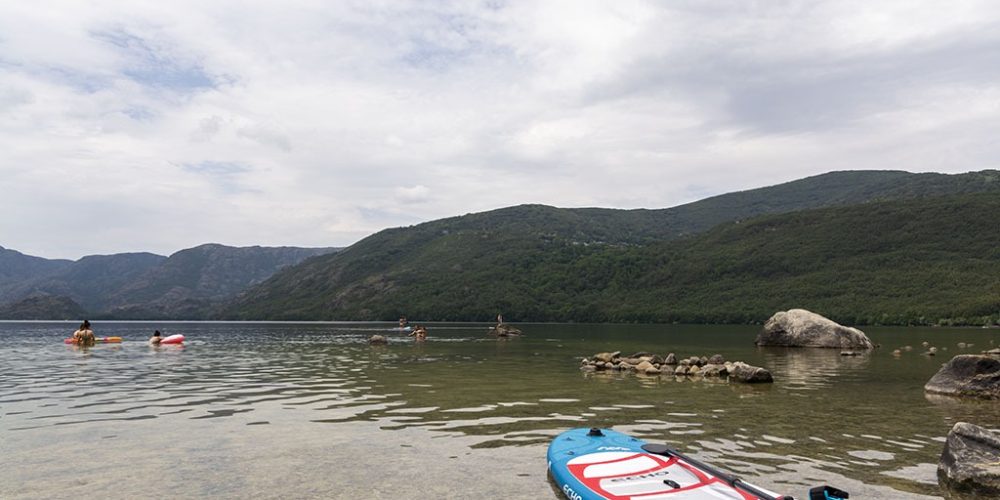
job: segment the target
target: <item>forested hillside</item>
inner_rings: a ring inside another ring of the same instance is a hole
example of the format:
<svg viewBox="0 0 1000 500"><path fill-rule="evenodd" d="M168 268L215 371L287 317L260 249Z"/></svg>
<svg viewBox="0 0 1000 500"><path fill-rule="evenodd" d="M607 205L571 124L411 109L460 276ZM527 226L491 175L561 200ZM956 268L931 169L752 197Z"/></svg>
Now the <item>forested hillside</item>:
<svg viewBox="0 0 1000 500"><path fill-rule="evenodd" d="M499 312L521 321L761 322L778 309L805 307L849 323L924 324L947 322L978 324L996 320L1000 305L1000 197L990 193L887 201L761 217L723 224L701 235L646 245L603 244L580 237L575 230L562 231L529 222L553 209L545 207L519 207L477 216L494 223L461 224L457 218L378 233L336 255L317 258L283 272L245 294L225 312L224 317L248 319L391 319L400 314L427 320L489 320Z"/></svg>

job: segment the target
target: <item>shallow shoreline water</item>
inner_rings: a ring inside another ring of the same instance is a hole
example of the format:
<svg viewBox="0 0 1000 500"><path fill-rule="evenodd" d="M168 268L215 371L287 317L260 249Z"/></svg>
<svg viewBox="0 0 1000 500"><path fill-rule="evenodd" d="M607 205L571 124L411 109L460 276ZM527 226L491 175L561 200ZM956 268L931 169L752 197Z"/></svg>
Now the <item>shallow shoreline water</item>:
<svg viewBox="0 0 1000 500"><path fill-rule="evenodd" d="M766 487L800 497L814 484L826 482L848 490L857 498L939 498L935 468L947 430L959 420L994 428L1000 427L1000 404L924 396L923 385L950 356L1000 345L1000 331L983 329L875 328L865 330L883 348L862 357L845 357L827 350L757 349L752 343L757 327L660 325L519 325L527 335L509 340L490 338L485 324L431 324L429 341L417 344L385 323L193 323L95 322L96 335L123 336L126 342L86 349L62 344L73 323L0 322L0 432L3 436L1 498L253 497L258 498L465 498L502 492L507 498L558 498L546 478L545 451L549 440L567 427L605 426L669 444ZM744 386L715 381L615 373L582 373L578 358L605 350L675 352L680 356L716 354L769 368L777 380L769 386ZM153 329L188 336L185 346L152 348L144 343ZM389 336L389 346L371 348L365 340L374 333ZM924 339L942 349L936 358L919 355ZM896 359L890 351L906 344L915 348Z"/></svg>

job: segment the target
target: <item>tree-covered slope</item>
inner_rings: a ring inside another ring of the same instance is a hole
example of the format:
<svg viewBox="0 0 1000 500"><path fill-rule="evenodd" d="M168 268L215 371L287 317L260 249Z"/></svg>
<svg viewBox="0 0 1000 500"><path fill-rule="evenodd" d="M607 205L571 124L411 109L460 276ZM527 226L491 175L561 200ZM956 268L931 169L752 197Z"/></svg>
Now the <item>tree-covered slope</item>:
<svg viewBox="0 0 1000 500"><path fill-rule="evenodd" d="M84 309L78 304L68 297L62 296L40 295L33 295L15 302L0 306L0 318L16 320L77 320L86 316Z"/></svg>
<svg viewBox="0 0 1000 500"><path fill-rule="evenodd" d="M172 318L199 319L204 317L215 303L233 297L248 287L261 282L283 267L296 264L310 257L329 253L336 250L330 248L265 247L233 247L216 244L207 244L174 253L158 265L107 297L104 310L117 318Z"/></svg>
<svg viewBox="0 0 1000 500"><path fill-rule="evenodd" d="M461 225L461 217L379 233L335 255L315 258L279 273L259 287L252 288L226 311L226 317L250 319L391 319L400 313L427 320L488 320L499 312L522 321L670 321L701 322L762 321L776 310L802 306L853 323L931 323L946 319L977 323L1000 311L1000 198L992 193L890 201L769 216L725 224L705 233L680 240L644 245L614 245L589 243L571 230L540 229L529 223L532 212L546 207L517 207L503 214L521 222L518 230L505 230L505 223Z"/></svg>
<svg viewBox="0 0 1000 500"><path fill-rule="evenodd" d="M21 297L44 295L67 297L87 311L103 311L108 304L108 297L163 263L166 257L150 253L123 253L111 255L96 255L84 257L55 272L39 278L25 281L14 288L14 295Z"/></svg>

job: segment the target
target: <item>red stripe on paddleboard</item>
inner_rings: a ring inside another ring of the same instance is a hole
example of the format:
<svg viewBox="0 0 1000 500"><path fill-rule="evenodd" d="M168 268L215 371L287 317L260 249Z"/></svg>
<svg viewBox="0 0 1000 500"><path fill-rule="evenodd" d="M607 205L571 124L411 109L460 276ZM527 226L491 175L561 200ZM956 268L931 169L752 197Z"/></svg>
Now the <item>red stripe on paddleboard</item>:
<svg viewBox="0 0 1000 500"><path fill-rule="evenodd" d="M592 491L602 495L609 500L623 500L649 498L657 496L693 491L714 484L720 484L747 500L757 500L757 497L731 486L722 480L700 469L673 456L665 459L660 455L641 453L636 453L631 455L606 461L581 464L566 465L572 475ZM679 465L694 475L700 482L681 488L670 488L653 492L620 496L613 494L604 489L600 485L603 480L647 474L675 465ZM649 468L618 474L590 478L584 477L584 470L589 466L612 464L642 458L647 457L653 460L657 464Z"/></svg>

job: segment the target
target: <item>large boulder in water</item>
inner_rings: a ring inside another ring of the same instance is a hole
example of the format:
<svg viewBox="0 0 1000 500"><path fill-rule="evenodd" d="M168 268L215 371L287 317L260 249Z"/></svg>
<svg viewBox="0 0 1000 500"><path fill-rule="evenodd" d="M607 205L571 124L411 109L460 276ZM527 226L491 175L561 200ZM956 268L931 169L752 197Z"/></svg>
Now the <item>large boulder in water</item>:
<svg viewBox="0 0 1000 500"><path fill-rule="evenodd" d="M976 355L969 354L956 356L942 367L927 383L924 388L928 392L953 396L975 397L986 399L1000 399L1000 359L985 355Z"/></svg>
<svg viewBox="0 0 1000 500"><path fill-rule="evenodd" d="M979 498L1000 498L1000 436L986 429L969 423L958 422L949 433L937 469L939 484L959 497L967 496Z"/></svg>
<svg viewBox="0 0 1000 500"><path fill-rule="evenodd" d="M847 349L873 349L874 345L863 332L855 328L845 327L816 313L801 309L793 309L788 311L775 313L766 323L755 341L755 345L761 346L808 347Z"/></svg>

